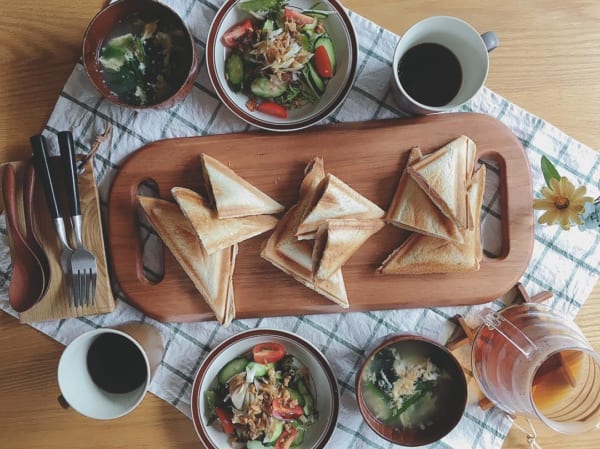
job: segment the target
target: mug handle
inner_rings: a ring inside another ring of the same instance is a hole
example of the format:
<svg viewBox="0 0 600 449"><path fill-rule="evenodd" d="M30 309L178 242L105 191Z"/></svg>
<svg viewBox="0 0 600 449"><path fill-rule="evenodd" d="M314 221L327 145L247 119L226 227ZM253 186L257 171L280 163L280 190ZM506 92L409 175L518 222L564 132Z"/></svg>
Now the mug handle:
<svg viewBox="0 0 600 449"><path fill-rule="evenodd" d="M70 405L66 400L63 395L61 395L57 397L57 400L61 407L66 410L70 408Z"/></svg>
<svg viewBox="0 0 600 449"><path fill-rule="evenodd" d="M482 34L481 35L482 40L483 40L485 45L488 52L490 52L499 46L499 42L498 38L495 32L491 31Z"/></svg>

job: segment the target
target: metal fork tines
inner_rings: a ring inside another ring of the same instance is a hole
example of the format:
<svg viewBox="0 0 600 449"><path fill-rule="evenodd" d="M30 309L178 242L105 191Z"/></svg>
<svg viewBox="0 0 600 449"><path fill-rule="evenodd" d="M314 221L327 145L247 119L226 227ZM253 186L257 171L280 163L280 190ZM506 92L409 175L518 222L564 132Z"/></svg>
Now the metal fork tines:
<svg viewBox="0 0 600 449"><path fill-rule="evenodd" d="M92 305L95 304L97 269L95 256L89 251L85 249L82 239L82 222L81 215L71 217L71 219L76 241L76 247L71 257L71 271L73 279L73 290L76 306L87 306L90 302L90 297Z"/></svg>
<svg viewBox="0 0 600 449"><path fill-rule="evenodd" d="M69 306L75 306L74 299L73 285L71 268L70 267L70 262L73 251L68 242L64 221L62 217L58 219L55 219L55 226L59 240L62 246L61 260L61 267L65 277L68 302Z"/></svg>
<svg viewBox="0 0 600 449"><path fill-rule="evenodd" d="M84 247L82 235L82 218L77 178L76 166L74 158L74 146L71 132L59 132L58 137L61 156L65 169L65 180L67 184L67 191L69 210L73 231L75 236L76 246L70 258L70 272L72 276L74 306L87 306L91 303L95 305L97 269L96 259L94 255Z"/></svg>

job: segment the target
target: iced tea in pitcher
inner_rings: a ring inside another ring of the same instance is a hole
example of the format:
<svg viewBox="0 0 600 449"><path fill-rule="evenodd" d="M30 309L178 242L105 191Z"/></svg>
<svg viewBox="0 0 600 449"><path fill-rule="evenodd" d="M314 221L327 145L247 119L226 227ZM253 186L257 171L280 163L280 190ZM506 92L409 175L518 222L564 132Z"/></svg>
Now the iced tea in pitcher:
<svg viewBox="0 0 600 449"><path fill-rule="evenodd" d="M497 406L511 414L537 418L554 430L565 433L578 433L593 429L600 421L600 356L594 352L577 326L552 312L547 306L528 303L508 307L498 312L487 312L482 325L475 336L472 353L473 372L484 394Z"/></svg>

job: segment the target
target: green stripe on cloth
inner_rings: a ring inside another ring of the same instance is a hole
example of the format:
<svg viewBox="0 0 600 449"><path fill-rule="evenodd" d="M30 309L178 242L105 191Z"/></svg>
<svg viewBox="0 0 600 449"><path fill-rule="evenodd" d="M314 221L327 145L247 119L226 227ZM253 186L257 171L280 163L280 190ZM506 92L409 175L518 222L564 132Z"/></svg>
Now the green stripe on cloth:
<svg viewBox="0 0 600 449"><path fill-rule="evenodd" d="M488 419L491 417L492 413L487 413L486 412L484 422L467 411L464 415L464 417L470 420L475 423L483 430L485 430L496 437L500 439L505 439L507 435L500 432L495 428L487 424ZM492 409L494 413L503 413L497 409Z"/></svg>
<svg viewBox="0 0 600 449"><path fill-rule="evenodd" d="M395 113L400 113L396 108L383 102L379 102L378 98L373 95L370 93L358 87L354 86L352 89L356 92L361 94L361 95L378 104L378 108L377 110L378 112L380 108L384 108L389 111ZM379 115L375 114L374 116L375 118Z"/></svg>
<svg viewBox="0 0 600 449"><path fill-rule="evenodd" d="M347 348L350 349L357 354L362 354L362 349L351 344L338 335L331 333L329 330L318 324L308 316L304 318L304 322L315 329L319 331L325 335L330 336L334 340L342 345Z"/></svg>
<svg viewBox="0 0 600 449"><path fill-rule="evenodd" d="M353 437L353 440L358 439L362 440L364 442L369 444L371 448L376 449L384 449L384 446L376 444L361 433L361 430L363 430L364 425L362 422L358 430L354 430L340 423L338 423L336 427L344 432L345 432ZM348 447L349 448L353 447L350 444Z"/></svg>
<svg viewBox="0 0 600 449"><path fill-rule="evenodd" d="M187 384L191 384L193 382L193 378L187 375L178 369L163 360L159 363L159 365L164 367L169 371L176 375L178 377L185 381ZM177 405L176 403L172 403L173 406Z"/></svg>
<svg viewBox="0 0 600 449"><path fill-rule="evenodd" d="M600 268L592 266L586 262L585 256L581 258L575 257L568 251L558 246L556 243L557 237L549 241L541 237L542 236L534 236L535 240L544 245L546 249L554 251L554 252L584 268L596 276L600 276ZM594 253L595 247L591 247L589 253Z"/></svg>
<svg viewBox="0 0 600 449"><path fill-rule="evenodd" d="M142 143L148 143L150 142L137 133L128 128L107 115L96 110L92 107L82 102L63 91L60 96L70 101L80 107L90 112L94 112L96 116L101 118L108 122L116 128L127 133L136 138Z"/></svg>

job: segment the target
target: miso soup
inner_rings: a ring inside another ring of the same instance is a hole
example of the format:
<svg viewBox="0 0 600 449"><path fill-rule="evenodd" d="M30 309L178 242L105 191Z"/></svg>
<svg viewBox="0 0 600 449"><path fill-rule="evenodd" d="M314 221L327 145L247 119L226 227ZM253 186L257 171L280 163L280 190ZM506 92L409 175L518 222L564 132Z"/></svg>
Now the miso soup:
<svg viewBox="0 0 600 449"><path fill-rule="evenodd" d="M191 43L178 17L166 15L157 16L156 12L146 11L133 13L115 27L103 42L100 52L100 64L105 84L123 102L136 106L144 106L160 103L175 93L185 82L192 63L192 52Z"/></svg>
<svg viewBox="0 0 600 449"><path fill-rule="evenodd" d="M361 378L361 394L372 416L385 424L404 429L423 430L440 420L448 412L445 408L454 398L453 380L447 365L447 361L436 352L432 352L430 346L420 341L400 341L384 348L373 355L366 365Z"/></svg>

